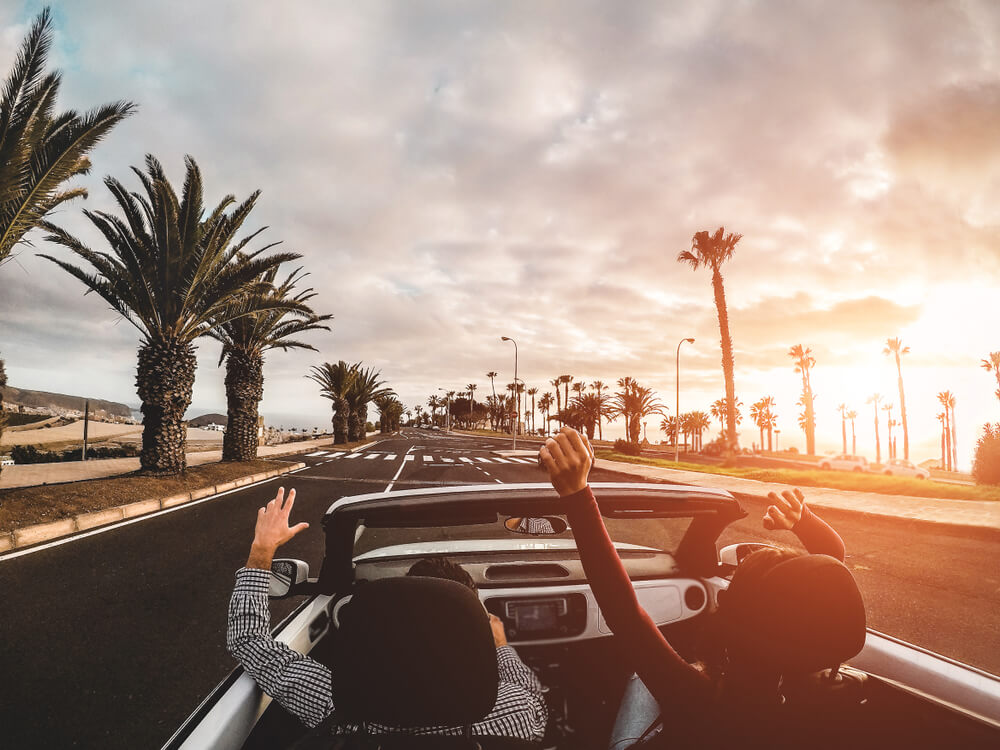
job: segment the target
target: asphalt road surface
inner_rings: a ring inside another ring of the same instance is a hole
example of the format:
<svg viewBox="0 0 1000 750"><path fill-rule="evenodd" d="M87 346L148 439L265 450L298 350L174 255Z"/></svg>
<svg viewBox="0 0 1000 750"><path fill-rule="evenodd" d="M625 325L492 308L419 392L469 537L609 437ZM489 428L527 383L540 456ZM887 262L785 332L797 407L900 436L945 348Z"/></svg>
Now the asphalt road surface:
<svg viewBox="0 0 1000 750"><path fill-rule="evenodd" d="M234 665L225 648L226 609L234 574L246 559L257 509L282 485L298 489L293 520L309 520L313 525L282 549L281 556L303 558L317 571L323 557L321 515L336 498L389 489L545 481L545 474L530 460L499 460L491 451L509 443L426 431L409 430L350 454L325 451L302 458L309 466L298 473L30 553L0 556L0 746L12 748L158 748ZM1000 671L1000 534L968 534L904 522L874 521L846 513L824 515L842 534L869 611L869 626L996 673ZM727 529L721 542L768 540L795 543L791 535L764 531L759 522L765 504L759 499L741 498L751 516ZM275 624L297 604L293 601L271 603ZM592 481L630 481L626 476L594 471Z"/></svg>

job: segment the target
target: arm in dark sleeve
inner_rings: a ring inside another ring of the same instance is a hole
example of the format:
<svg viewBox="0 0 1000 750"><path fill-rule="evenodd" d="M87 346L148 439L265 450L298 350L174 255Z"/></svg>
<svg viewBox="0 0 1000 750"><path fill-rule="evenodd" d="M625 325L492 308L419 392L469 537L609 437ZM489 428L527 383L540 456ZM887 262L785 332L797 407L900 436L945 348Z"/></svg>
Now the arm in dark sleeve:
<svg viewBox="0 0 1000 750"><path fill-rule="evenodd" d="M811 511L808 505L804 505L801 518L792 529L808 552L812 554L825 554L833 557L843 562L845 558L845 546L843 540L835 530Z"/></svg>
<svg viewBox="0 0 1000 750"><path fill-rule="evenodd" d="M589 583L607 623L626 652L637 673L656 700L664 707L681 699L698 701L710 699L710 688L708 679L678 655L663 636L650 617L640 606L631 582L609 536L590 488L586 487L581 491L566 497L569 518Z"/></svg>

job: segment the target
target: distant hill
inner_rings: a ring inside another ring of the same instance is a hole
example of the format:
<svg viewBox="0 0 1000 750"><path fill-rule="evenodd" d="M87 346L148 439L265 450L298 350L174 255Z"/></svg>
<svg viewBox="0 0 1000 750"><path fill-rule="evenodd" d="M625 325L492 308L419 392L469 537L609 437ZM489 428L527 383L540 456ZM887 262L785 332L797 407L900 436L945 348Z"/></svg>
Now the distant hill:
<svg viewBox="0 0 1000 750"><path fill-rule="evenodd" d="M204 427L212 424L216 424L226 426L228 421L226 415L215 413L209 413L187 421L189 427Z"/></svg>
<svg viewBox="0 0 1000 750"><path fill-rule="evenodd" d="M86 399L84 397L24 389L10 386L0 389L4 403L39 408L83 411ZM132 411L126 404L91 398L90 403L91 414L99 417L101 412L108 416L115 416L129 419L132 415Z"/></svg>

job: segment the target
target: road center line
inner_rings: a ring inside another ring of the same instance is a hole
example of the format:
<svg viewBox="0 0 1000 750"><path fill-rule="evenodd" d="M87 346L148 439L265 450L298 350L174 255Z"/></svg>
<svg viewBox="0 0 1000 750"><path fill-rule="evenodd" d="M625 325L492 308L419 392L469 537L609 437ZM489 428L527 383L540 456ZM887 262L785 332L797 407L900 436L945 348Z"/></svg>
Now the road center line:
<svg viewBox="0 0 1000 750"><path fill-rule="evenodd" d="M395 483L401 474L407 462L413 459L413 456L409 454L413 449L412 445L407 451L395 475L385 488L384 493L390 492Z"/></svg>

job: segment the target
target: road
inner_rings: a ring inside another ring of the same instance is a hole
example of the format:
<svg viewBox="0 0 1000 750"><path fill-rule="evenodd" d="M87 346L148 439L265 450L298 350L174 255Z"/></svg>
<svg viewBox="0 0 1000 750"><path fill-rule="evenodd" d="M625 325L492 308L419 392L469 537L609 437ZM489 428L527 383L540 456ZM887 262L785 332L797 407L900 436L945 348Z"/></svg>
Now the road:
<svg viewBox="0 0 1000 750"><path fill-rule="evenodd" d="M282 485L298 489L293 520L310 520L312 526L283 548L281 555L305 560L316 570L322 560L323 540L319 520L330 503L342 496L423 487L544 481L544 474L530 461L501 461L490 451L509 444L487 439L409 430L352 454L295 456L309 466L295 474L25 555L0 557L0 724L4 748L157 748L234 665L225 648L226 607L236 569L245 561L257 509ZM1000 674L1000 625L995 614L1000 608L1000 540L996 535L962 536L904 522L876 522L845 514L827 517L843 536L868 609L870 626ZM764 540L794 543L792 537L764 531L758 522L764 507L760 499L741 498L751 515L725 532L722 542ZM275 623L296 605L289 600L272 605ZM623 481L627 477L595 471L593 481Z"/></svg>

